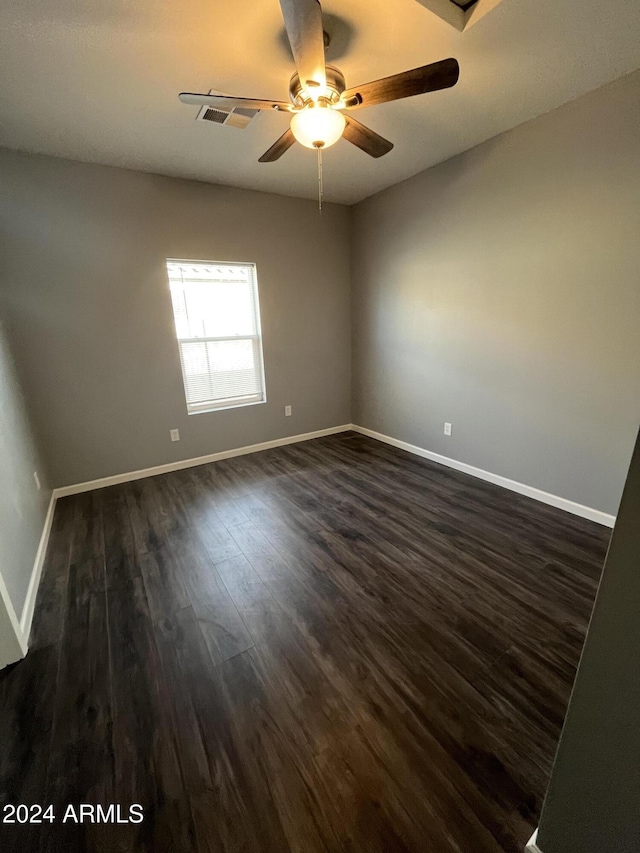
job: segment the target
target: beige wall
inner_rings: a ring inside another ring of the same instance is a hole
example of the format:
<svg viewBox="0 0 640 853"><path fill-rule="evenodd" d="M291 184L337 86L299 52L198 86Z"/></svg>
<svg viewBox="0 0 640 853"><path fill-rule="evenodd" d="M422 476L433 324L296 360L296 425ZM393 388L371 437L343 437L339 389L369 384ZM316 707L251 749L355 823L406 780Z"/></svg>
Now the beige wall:
<svg viewBox="0 0 640 853"><path fill-rule="evenodd" d="M640 71L494 139L357 205L354 212L353 289L353 419L360 425L608 513L616 512L640 416ZM454 424L451 439L442 435L445 420Z"/></svg>
<svg viewBox="0 0 640 853"><path fill-rule="evenodd" d="M350 422L350 346L349 209L325 204L321 215L313 202L1 150L0 155L0 230L6 275L0 279L0 308L11 320L13 346L54 486L61 486ZM165 266L166 257L256 262L258 272L268 401L265 405L187 416ZM182 441L171 444L168 430L179 427ZM284 405L293 405L293 417L284 419Z"/></svg>

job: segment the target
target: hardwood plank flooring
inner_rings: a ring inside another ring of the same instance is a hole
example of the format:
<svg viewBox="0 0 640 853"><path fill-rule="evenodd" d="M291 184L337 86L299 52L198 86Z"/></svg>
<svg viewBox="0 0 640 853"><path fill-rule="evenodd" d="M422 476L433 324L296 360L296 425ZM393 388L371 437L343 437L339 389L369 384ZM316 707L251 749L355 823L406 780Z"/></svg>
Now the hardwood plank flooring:
<svg viewBox="0 0 640 853"><path fill-rule="evenodd" d="M65 498L57 504L27 659L0 672L0 803L55 805L55 824L0 825L0 848L23 853L58 851L138 853L276 853L433 851L439 853L520 851L536 824L608 542L609 530L351 432ZM144 806L143 823L61 823L66 804L82 804Z"/></svg>

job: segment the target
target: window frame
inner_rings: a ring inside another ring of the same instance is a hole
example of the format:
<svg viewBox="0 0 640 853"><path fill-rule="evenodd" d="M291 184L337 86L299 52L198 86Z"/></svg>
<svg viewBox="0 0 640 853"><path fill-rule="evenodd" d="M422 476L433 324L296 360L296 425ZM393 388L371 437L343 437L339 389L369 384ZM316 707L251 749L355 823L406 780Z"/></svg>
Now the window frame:
<svg viewBox="0 0 640 853"><path fill-rule="evenodd" d="M195 415L263 404L267 402L267 394L264 361L264 355L257 267L256 262L223 261L177 258L165 258L165 264L175 335L180 361L187 415ZM168 269L168 264L198 265L249 268L255 306L256 333L252 335L239 335L186 338L179 337L171 290L171 279ZM262 390L261 394L227 397L217 401L204 401L200 403L190 403L187 397L187 376L185 369L182 347L182 343L200 343L234 341L248 341L253 341L254 355L258 361Z"/></svg>

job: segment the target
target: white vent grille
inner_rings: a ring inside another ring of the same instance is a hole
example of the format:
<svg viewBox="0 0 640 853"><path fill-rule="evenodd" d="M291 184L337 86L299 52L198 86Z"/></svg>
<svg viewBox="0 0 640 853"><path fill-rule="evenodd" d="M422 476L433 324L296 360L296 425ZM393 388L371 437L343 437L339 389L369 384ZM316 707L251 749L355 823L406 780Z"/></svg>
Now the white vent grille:
<svg viewBox="0 0 640 853"><path fill-rule="evenodd" d="M245 108L234 108L230 110L222 109L218 107L203 106L196 117L197 121L207 122L243 129L247 126L259 111ZM213 95L221 95L222 93L215 90L210 90L208 94Z"/></svg>

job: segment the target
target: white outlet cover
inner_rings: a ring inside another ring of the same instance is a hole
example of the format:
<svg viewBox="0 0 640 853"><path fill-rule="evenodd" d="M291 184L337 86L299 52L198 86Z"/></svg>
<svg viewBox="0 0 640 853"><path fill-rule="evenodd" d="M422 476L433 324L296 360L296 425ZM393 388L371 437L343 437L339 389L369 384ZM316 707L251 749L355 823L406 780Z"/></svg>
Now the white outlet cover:
<svg viewBox="0 0 640 853"><path fill-rule="evenodd" d="M180 440L180 436L179 429L174 429L170 430L170 437L172 442L175 442Z"/></svg>
<svg viewBox="0 0 640 853"><path fill-rule="evenodd" d="M285 405L285 416L287 416L287 417L292 415L292 409L291 405L287 405L286 407Z"/></svg>
<svg viewBox="0 0 640 853"><path fill-rule="evenodd" d="M448 436L452 436L452 424L450 423L445 422L444 425L444 434Z"/></svg>

